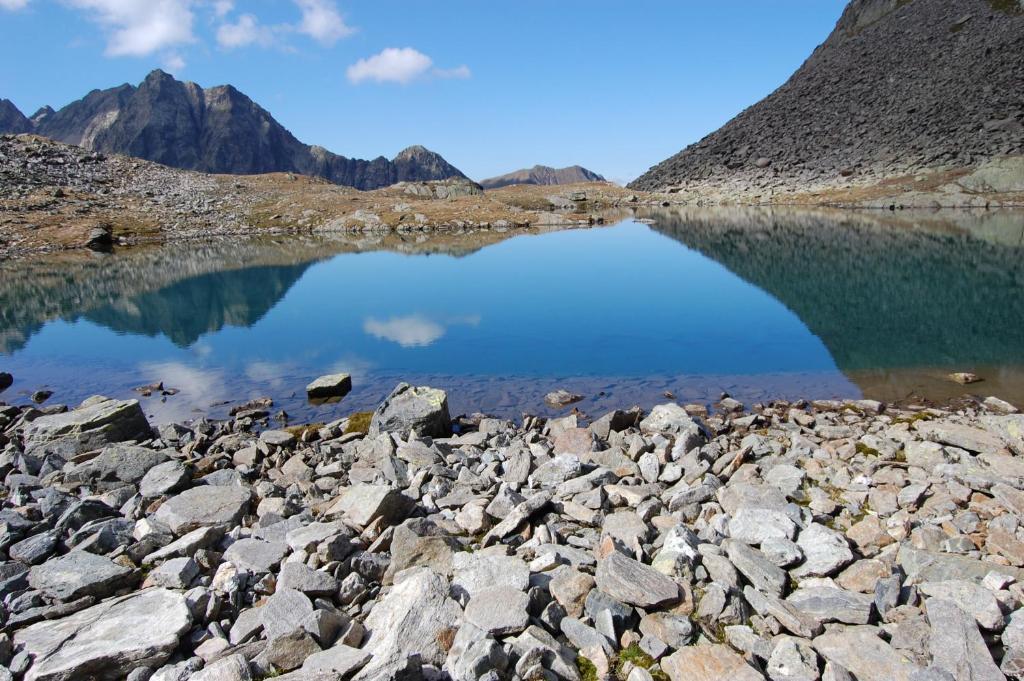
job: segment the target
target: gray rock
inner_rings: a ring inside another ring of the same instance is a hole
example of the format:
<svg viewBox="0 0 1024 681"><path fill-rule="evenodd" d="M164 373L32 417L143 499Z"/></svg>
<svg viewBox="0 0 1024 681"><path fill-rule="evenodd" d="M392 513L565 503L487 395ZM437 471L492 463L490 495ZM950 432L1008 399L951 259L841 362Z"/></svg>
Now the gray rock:
<svg viewBox="0 0 1024 681"><path fill-rule="evenodd" d="M409 654L418 653L422 662L440 667L444 662L447 651L442 648L439 635L443 631L457 628L462 615L460 607L449 597L448 580L426 568L412 568L396 575L394 586L373 608L366 620L367 638L363 650L372 655L371 661L354 677L360 681L383 678L398 669L404 669Z"/></svg>
<svg viewBox="0 0 1024 681"><path fill-rule="evenodd" d="M172 589L186 589L200 572L198 564L190 557L181 557L166 561L150 573L147 579L147 584Z"/></svg>
<svg viewBox="0 0 1024 681"><path fill-rule="evenodd" d="M14 642L33 658L33 663L25 677L25 681L53 681L85 678L114 669L123 673L140 666L160 667L179 645L179 638L191 625L191 617L183 595L162 589L151 589L106 601L59 620L41 622L15 633Z"/></svg>
<svg viewBox="0 0 1024 681"><path fill-rule="evenodd" d="M288 551L288 546L280 542L268 542L252 538L245 538L235 542L224 552L224 559L232 563L238 568L255 573L265 573L274 570L281 562Z"/></svg>
<svg viewBox="0 0 1024 681"><path fill-rule="evenodd" d="M521 633L529 623L528 607L530 598L523 591L507 586L499 586L477 592L471 599L465 611L465 620L494 637Z"/></svg>
<svg viewBox="0 0 1024 681"><path fill-rule="evenodd" d="M320 570L315 570L302 563L292 562L286 562L283 566L278 577L278 588L300 591L308 596L320 596L329 597L336 594L340 585L337 579L327 572Z"/></svg>
<svg viewBox="0 0 1024 681"><path fill-rule="evenodd" d="M680 649L688 645L693 635L693 626L688 618L680 615L675 615L668 613L649 613L642 618L639 623L639 630L643 635L655 637L673 649Z"/></svg>
<svg viewBox="0 0 1024 681"><path fill-rule="evenodd" d="M839 622L849 624L868 624L871 618L873 602L872 597L838 588L827 586L800 587L785 599L799 610L823 622Z"/></svg>
<svg viewBox="0 0 1024 681"><path fill-rule="evenodd" d="M151 468L167 460L167 456L163 453L152 449L130 445L119 444L106 447L94 458L65 471L65 481L71 483L87 483L91 481L117 481L131 483L138 483Z"/></svg>
<svg viewBox="0 0 1024 681"><path fill-rule="evenodd" d="M64 413L42 416L27 424L24 434L26 449L30 451L45 446L51 449L57 448L70 454L99 448L106 445L135 440L144 440L150 437L152 430L137 400L118 401L106 400Z"/></svg>
<svg viewBox="0 0 1024 681"><path fill-rule="evenodd" d="M787 514L781 511L765 509L744 507L739 509L729 521L729 533L732 538L748 544L760 544L768 539L784 539L791 540L796 538L798 527Z"/></svg>
<svg viewBox="0 0 1024 681"><path fill-rule="evenodd" d="M993 593L986 588L965 580L952 580L941 582L929 582L921 584L918 588L924 595L934 598L951 601L961 609L974 617L980 627L991 631L1002 629L1004 623L1004 619L999 603Z"/></svg>
<svg viewBox="0 0 1024 681"><path fill-rule="evenodd" d="M854 557L844 536L837 532L816 523L813 523L800 533L797 543L803 552L805 559L803 563L791 571L793 576L798 579L814 576L828 576L834 574L853 561Z"/></svg>
<svg viewBox="0 0 1024 681"><path fill-rule="evenodd" d="M335 503L331 505L328 514L342 514L358 527L365 527L379 517L384 519L388 524L392 524L405 516L412 502L398 490L385 485L357 484L345 490Z"/></svg>
<svg viewBox="0 0 1024 681"><path fill-rule="evenodd" d="M784 571L772 563L759 551L734 540L726 540L723 544L729 559L735 568L758 589L768 594L779 596L783 594L788 582L788 576Z"/></svg>
<svg viewBox="0 0 1024 681"><path fill-rule="evenodd" d="M992 563L971 558L933 551L917 549L906 543L901 545L898 554L898 561L906 576L919 582L938 582L952 580L968 580L980 583L991 571L1010 576L1019 581L1024 579L1024 570L1007 566L998 566Z"/></svg>
<svg viewBox="0 0 1024 681"><path fill-rule="evenodd" d="M162 496L181 489L188 483L190 476L188 469L179 460L171 460L156 465L147 471L139 483L139 493L144 497L150 498Z"/></svg>
<svg viewBox="0 0 1024 681"><path fill-rule="evenodd" d="M530 569L521 558L487 553L463 553L454 556L454 573L451 585L452 592L459 597L472 598L475 594L488 589L505 586L525 592L529 585Z"/></svg>
<svg viewBox="0 0 1024 681"><path fill-rule="evenodd" d="M931 598L926 601L926 610L931 629L929 648L934 666L946 671L959 681L1004 681L1005 677L996 665L980 632L973 616L963 611L954 602L940 598Z"/></svg>
<svg viewBox="0 0 1024 681"><path fill-rule="evenodd" d="M851 627L826 633L813 639L813 645L818 654L830 662L851 672L858 681L910 681L910 675L918 669L910 659L893 648L879 637L874 627Z"/></svg>
<svg viewBox="0 0 1024 681"><path fill-rule="evenodd" d="M352 388L352 380L350 375L346 373L335 374L322 376L309 383L306 387L307 398L315 400L320 399L340 398L348 394Z"/></svg>
<svg viewBox="0 0 1024 681"><path fill-rule="evenodd" d="M245 656L240 654L234 654L223 658L211 664L189 677L189 681L252 681L253 678L249 663Z"/></svg>
<svg viewBox="0 0 1024 681"><path fill-rule="evenodd" d="M805 640L788 636L781 636L776 642L766 666L766 670L771 681L820 681L818 657L810 643Z"/></svg>
<svg viewBox="0 0 1024 681"><path fill-rule="evenodd" d="M126 578L132 571L128 568L116 564L107 558L83 551L74 551L61 557L52 559L31 569L29 573L29 584L52 598L64 601L70 601L86 596L105 597L126 586Z"/></svg>
<svg viewBox="0 0 1024 681"><path fill-rule="evenodd" d="M310 655L302 665L302 672L307 675L311 674L328 673L339 679L347 678L360 669L370 660L371 655L367 651L340 644L321 652Z"/></svg>
<svg viewBox="0 0 1024 681"><path fill-rule="evenodd" d="M9 556L13 559L29 565L33 565L41 563L51 556L56 550L59 538L57 533L53 531L45 531L13 544L8 550Z"/></svg>
<svg viewBox="0 0 1024 681"><path fill-rule="evenodd" d="M610 596L622 602L645 608L659 607L677 602L680 598L678 585L671 579L649 566L613 551L610 555L598 562L595 580L598 588Z"/></svg>
<svg viewBox="0 0 1024 681"><path fill-rule="evenodd" d="M739 655L726 645L701 645L681 649L662 661L661 666L672 681L764 681L764 677L752 667Z"/></svg>
<svg viewBox="0 0 1024 681"><path fill-rule="evenodd" d="M175 535L180 536L200 528L207 527L225 530L237 525L250 504L250 493L248 488L199 486L184 491L164 502L155 513L154 518L168 527Z"/></svg>
<svg viewBox="0 0 1024 681"><path fill-rule="evenodd" d="M447 395L444 391L427 387L414 387L401 382L375 411L371 420L369 435L372 437L384 432L395 433L406 439L412 431L424 436L443 437L451 433L451 424L448 410Z"/></svg>
<svg viewBox="0 0 1024 681"><path fill-rule="evenodd" d="M299 591L281 588L276 591L259 610L259 615L267 638L272 639L289 634L299 628L313 611L313 605L309 598Z"/></svg>

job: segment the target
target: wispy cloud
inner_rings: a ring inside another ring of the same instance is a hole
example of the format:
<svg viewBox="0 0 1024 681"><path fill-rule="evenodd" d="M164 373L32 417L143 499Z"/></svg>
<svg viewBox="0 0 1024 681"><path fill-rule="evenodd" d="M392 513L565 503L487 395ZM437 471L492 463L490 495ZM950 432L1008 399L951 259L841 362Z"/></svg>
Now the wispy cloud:
<svg viewBox="0 0 1024 681"><path fill-rule="evenodd" d="M88 13L91 19L103 27L107 35L106 55L111 56L145 56L173 47L194 42L192 0L68 0L69 4ZM8 2L19 0L2 0Z"/></svg>
<svg viewBox="0 0 1024 681"><path fill-rule="evenodd" d="M439 322L420 314L407 315L409 316L392 317L382 321L372 317L365 320L363 326L364 332L379 339L391 341L405 347L425 347L431 345L445 335L448 327L456 325L479 326L481 318L478 314L452 318Z"/></svg>
<svg viewBox="0 0 1024 681"><path fill-rule="evenodd" d="M333 0L295 0L302 13L302 18L298 28L299 32L310 36L321 43L327 45L332 45L339 40L352 34L355 30L347 25Z"/></svg>
<svg viewBox="0 0 1024 681"><path fill-rule="evenodd" d="M386 48L376 55L358 60L355 64L348 67L346 74L351 83L358 84L368 81L383 83L391 82L405 84L430 75L441 78L468 78L471 74L469 68L464 65L451 69L442 69L434 68L433 58L411 47L404 48Z"/></svg>
<svg viewBox="0 0 1024 681"><path fill-rule="evenodd" d="M0 0L0 9L14 11L25 8L28 4L28 0Z"/></svg>
<svg viewBox="0 0 1024 681"><path fill-rule="evenodd" d="M218 28L216 37L218 44L229 49L253 45L268 47L273 44L275 39L273 27L261 25L256 17L250 14L242 14L235 23L224 23Z"/></svg>

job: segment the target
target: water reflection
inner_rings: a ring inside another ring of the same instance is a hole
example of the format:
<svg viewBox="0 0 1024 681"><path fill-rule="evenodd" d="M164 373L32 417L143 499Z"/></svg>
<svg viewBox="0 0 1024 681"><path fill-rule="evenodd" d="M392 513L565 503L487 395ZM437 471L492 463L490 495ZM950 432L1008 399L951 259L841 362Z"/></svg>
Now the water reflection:
<svg viewBox="0 0 1024 681"><path fill-rule="evenodd" d="M48 383L68 403L97 392L128 395L132 386L160 381L182 393L149 409L181 419L194 409L269 394L292 415L320 418L376 404L399 379L433 383L453 391L453 409L487 410L509 416L543 409L541 396L549 389L566 386L589 397L579 408L594 410L663 401L664 391L685 400L708 401L727 390L749 401L774 396L900 398L912 392L941 399L963 391L943 378L948 370L973 370L991 381L983 386L1014 401L1024 399L1024 218L1021 213L906 214L696 208L651 214L652 227L630 222L610 228L526 235L488 231L433 235L365 235L330 238L295 237L131 250L111 256L79 254L0 264L0 350L22 393ZM342 371L353 374L356 389L338 406L315 409L305 404L302 388L313 376Z"/></svg>

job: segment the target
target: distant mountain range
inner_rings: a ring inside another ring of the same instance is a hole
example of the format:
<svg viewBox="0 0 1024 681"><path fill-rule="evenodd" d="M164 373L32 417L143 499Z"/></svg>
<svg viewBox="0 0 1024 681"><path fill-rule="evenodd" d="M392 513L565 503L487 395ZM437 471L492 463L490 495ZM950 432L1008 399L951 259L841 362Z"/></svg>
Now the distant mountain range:
<svg viewBox="0 0 1024 681"><path fill-rule="evenodd" d="M517 184L550 185L556 185L600 181L605 181L604 177L578 165L559 169L541 165L537 165L532 168L519 170L503 175L483 180L479 183L486 189L492 189Z"/></svg>
<svg viewBox="0 0 1024 681"><path fill-rule="evenodd" d="M56 111L46 106L28 119L10 100L0 100L0 133L33 133L100 152L134 156L178 168L214 173L237 174L288 172L321 177L335 183L367 190L388 186L403 181L424 181L466 177L439 155L420 146L408 147L391 160L381 157L371 160L351 159L299 141L264 109L231 85L224 85L205 89L194 83L179 81L161 70L154 70L138 87L127 84L105 90L94 90L85 97Z"/></svg>

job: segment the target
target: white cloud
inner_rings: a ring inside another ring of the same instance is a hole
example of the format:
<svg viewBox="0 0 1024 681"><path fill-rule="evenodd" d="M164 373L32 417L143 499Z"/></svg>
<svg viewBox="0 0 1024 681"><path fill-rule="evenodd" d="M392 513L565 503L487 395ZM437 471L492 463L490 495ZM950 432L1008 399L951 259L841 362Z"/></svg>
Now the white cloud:
<svg viewBox="0 0 1024 681"><path fill-rule="evenodd" d="M0 0L0 9L14 11L22 9L26 7L28 3L28 0Z"/></svg>
<svg viewBox="0 0 1024 681"><path fill-rule="evenodd" d="M274 41L274 30L270 27L260 25L256 17L250 14L241 15L236 23L224 23L217 30L217 41L221 46L229 49L242 47L255 44L266 47L272 45Z"/></svg>
<svg viewBox="0 0 1024 681"><path fill-rule="evenodd" d="M195 41L192 30L194 17L192 10L192 0L68 0L71 5L90 13L93 19L107 30L108 36L106 54L110 56L145 56L164 49Z"/></svg>
<svg viewBox="0 0 1024 681"><path fill-rule="evenodd" d="M369 80L380 82L394 82L405 84L427 73L433 65L432 59L426 55L412 48L387 48L378 54L367 58L361 59L347 69L347 77L351 82L356 84Z"/></svg>
<svg viewBox="0 0 1024 681"><path fill-rule="evenodd" d="M215 17L221 18L225 16L233 10L234 6L233 0L216 0L213 4Z"/></svg>
<svg viewBox="0 0 1024 681"><path fill-rule="evenodd" d="M340 39L353 34L353 29L348 26L332 0L295 0L302 13L302 19L297 28L298 31L307 35L326 45L332 45Z"/></svg>
<svg viewBox="0 0 1024 681"><path fill-rule="evenodd" d="M450 69L434 69L433 74L439 78L454 79L467 79L471 77L471 72L468 66L463 65Z"/></svg>
<svg viewBox="0 0 1024 681"><path fill-rule="evenodd" d="M445 327L431 320L419 315L411 315L404 317L393 317L383 321L372 318L366 319L363 326L365 332L377 338L394 342L404 347L424 347L430 345L442 337L446 331Z"/></svg>
<svg viewBox="0 0 1024 681"><path fill-rule="evenodd" d="M164 57L163 64L165 70L172 74L177 74L184 70L186 63L183 57L179 54L175 53L171 53Z"/></svg>

